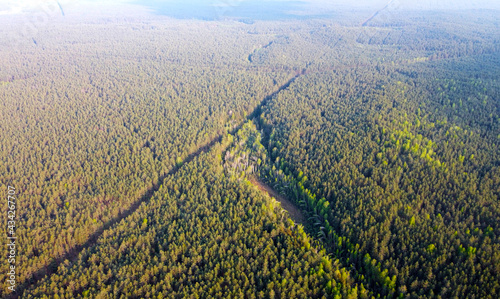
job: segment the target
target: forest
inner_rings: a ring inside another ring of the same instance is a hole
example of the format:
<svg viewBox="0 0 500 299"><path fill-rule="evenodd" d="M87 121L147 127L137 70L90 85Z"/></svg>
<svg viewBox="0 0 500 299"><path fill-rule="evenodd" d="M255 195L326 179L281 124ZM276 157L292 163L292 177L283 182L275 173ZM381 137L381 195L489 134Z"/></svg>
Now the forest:
<svg viewBox="0 0 500 299"><path fill-rule="evenodd" d="M18 47L0 44L0 184L0 191L7 196L10 186L16 187L16 291L8 290L9 252L0 253L1 298L498 298L500 294L500 55L500 27L494 10L423 13L419 11L399 12L396 18L376 18L361 26L356 13L345 12L336 18L252 21L176 19L155 15L139 18L113 18L103 15L56 19ZM0 35L6 37L13 28L8 17ZM7 216L4 211L2 230L8 236ZM280 198L264 191L262 186L273 190Z"/></svg>

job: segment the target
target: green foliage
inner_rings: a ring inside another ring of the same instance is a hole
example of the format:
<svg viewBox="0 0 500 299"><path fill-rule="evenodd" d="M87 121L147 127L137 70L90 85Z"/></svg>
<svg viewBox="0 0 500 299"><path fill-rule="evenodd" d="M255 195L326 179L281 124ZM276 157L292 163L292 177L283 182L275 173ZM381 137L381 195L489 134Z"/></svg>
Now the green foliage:
<svg viewBox="0 0 500 299"><path fill-rule="evenodd" d="M130 208L158 183L161 177L183 163L184 159L201 147L225 135L243 121L243 115L257 106L263 98L288 79L288 71L260 72L240 59L253 44L267 42L271 37L259 34L240 39L237 28L224 28L214 31L201 24L153 19L144 29L142 22L100 21L91 17L89 27L63 20L57 25L43 28L36 35L40 47L35 49L30 37L31 46L10 47L8 41L0 45L1 57L11 57L10 63L2 63L0 81L9 80L8 84L0 85L0 117L6 121L1 125L0 185L15 184L24 194L18 210L24 216L18 223L17 232L25 245L15 264L20 270L15 282L20 286L35 272L53 268L52 261L68 253ZM0 278L5 281L8 265L5 255L0 255ZM2 25L16 26L22 24L1 19ZM9 29L0 33L2 39ZM21 66L18 61L30 62ZM0 293L2 298L6 287Z"/></svg>
<svg viewBox="0 0 500 299"><path fill-rule="evenodd" d="M376 17L363 27L351 12L313 21L255 22L166 20L158 16L128 19L83 15L75 22L66 19L54 20L54 26L39 26L34 37L21 41L20 47L10 47L9 36L24 21L2 17L0 53L7 58L0 69L0 111L2 139L0 149L0 190L13 183L21 191L16 229L22 249L16 261L19 297L90 298L108 297L161 298L211 297L286 298L426 297L495 298L500 294L499 130L499 53L495 12L463 12L443 13L404 12L404 22ZM249 175L258 175L300 207L309 218L304 227L288 221L279 208L245 181ZM0 278L5 281L8 265L5 255L0 255ZM201 154L213 146L216 150L209 155ZM255 117L258 123L241 123Z"/></svg>
<svg viewBox="0 0 500 299"><path fill-rule="evenodd" d="M318 235L330 252L346 266L356 268L359 275L353 275L374 294L386 295L403 293L419 297L432 297L436 294L445 297L490 297L500 291L498 275L492 275L500 265L500 239L493 233L500 229L499 180L500 176L498 142L499 124L494 121L500 108L499 103L485 102L489 109L483 107L483 94L493 98L500 93L496 75L499 69L500 60L489 55L459 59L457 63L426 61L419 64L386 66L382 69L368 65L363 69L349 69L311 74L298 79L286 90L274 98L264 110L261 123L264 132L273 132L273 136L265 146L271 150L275 161L262 176L276 181L276 188L284 188L289 196L297 198L297 204L310 212L318 226L328 221L331 231ZM329 203L329 211L323 212L311 194L326 198ZM301 172L301 176L308 178L307 184L298 185L292 175ZM454 99L470 99L452 108ZM457 248L457 244L464 244L464 255ZM475 80L464 78L463 73L475 76ZM466 279L464 273L474 273L474 278ZM368 252L370 260L360 260ZM353 250L352 244L359 244L359 250ZM492 227L488 233L483 233L486 226ZM477 254L482 251L492 254Z"/></svg>
<svg viewBox="0 0 500 299"><path fill-rule="evenodd" d="M29 297L52 296L57 295L74 298L81 296L95 297L104 290L114 297L150 297L152 292L166 294L171 298L198 296L203 298L227 296L231 298L242 296L254 298L257 293L266 298L295 298L318 298L338 295L343 296L356 293L350 286L349 272L331 261L325 253L311 244L312 240L298 227L288 225L274 216L280 211L261 194L248 184L222 176L223 170L215 156L222 148L216 147L211 153L204 154L187 164L177 173L165 179L162 187L149 202L143 205L134 213L106 232L93 247L83 252L75 263L62 265L57 273L52 275L35 289L24 293ZM151 219L146 229L141 229L128 224ZM334 278L339 279L340 283L331 284ZM246 213L253 208L256 213Z"/></svg>

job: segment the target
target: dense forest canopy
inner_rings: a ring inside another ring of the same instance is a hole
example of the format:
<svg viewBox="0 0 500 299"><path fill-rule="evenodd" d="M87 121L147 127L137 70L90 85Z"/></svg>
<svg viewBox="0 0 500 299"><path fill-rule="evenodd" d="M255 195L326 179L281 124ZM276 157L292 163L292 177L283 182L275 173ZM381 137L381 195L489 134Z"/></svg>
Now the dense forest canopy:
<svg viewBox="0 0 500 299"><path fill-rule="evenodd" d="M17 15L6 9L0 15L0 91L0 191L6 195L13 186L17 197L15 211L16 258L13 264L5 253L0 255L1 296L30 298L205 297L245 298L426 297L493 298L500 296L500 83L500 28L495 10L455 11L409 9L402 6L374 10L340 6L343 10L318 12L309 2L294 2L293 12L273 3L267 10L269 17L233 2L217 18L165 16L153 7L159 3L151 1L145 6L88 6L84 3L47 3L42 10L26 6L31 13ZM300 209L305 223L295 224L278 202L254 185L254 181L272 188ZM16 292L8 289L9 268L16 264ZM3 213L3 223L14 219ZM3 225L4 236L13 228Z"/></svg>

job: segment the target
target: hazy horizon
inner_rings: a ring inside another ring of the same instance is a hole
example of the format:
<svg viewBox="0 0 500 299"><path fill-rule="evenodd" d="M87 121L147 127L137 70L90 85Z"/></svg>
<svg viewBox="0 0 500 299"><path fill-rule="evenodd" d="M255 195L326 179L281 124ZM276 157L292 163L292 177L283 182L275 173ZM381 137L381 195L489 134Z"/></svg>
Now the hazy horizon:
<svg viewBox="0 0 500 299"><path fill-rule="evenodd" d="M0 15L7 15L27 13L52 7L58 6L62 9L89 6L87 5L106 7L125 5L137 5L155 10L162 9L161 14L176 14L180 12L187 15L193 14L194 19L198 17L200 11L211 14L223 12L233 12L252 11L252 17L260 13L268 16L273 13L292 15L307 15L330 14L342 9L369 10L377 11L383 9L396 11L407 10L438 10L443 11L481 9L489 9L500 10L500 1L482 0L470 1L460 0L456 1L448 0L443 1L429 0L418 1L414 0L367 0L355 2L344 0L327 1L323 0L213 0L206 1L200 0L169 0L165 1L153 0L107 0L103 1L91 0L22 0L18 1L6 0L0 0Z"/></svg>

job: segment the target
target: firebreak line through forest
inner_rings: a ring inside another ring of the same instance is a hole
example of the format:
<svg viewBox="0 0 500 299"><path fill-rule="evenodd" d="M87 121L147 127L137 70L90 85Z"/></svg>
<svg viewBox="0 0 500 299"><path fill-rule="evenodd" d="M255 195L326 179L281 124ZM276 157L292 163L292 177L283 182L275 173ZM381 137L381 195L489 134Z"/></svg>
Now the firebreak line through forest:
<svg viewBox="0 0 500 299"><path fill-rule="evenodd" d="M89 237L85 243L74 247L63 255L55 259L47 266L37 271L28 279L24 283L20 285L16 293L12 293L6 298L17 298L21 297L25 290L35 287L40 280L55 273L61 264L67 260L71 263L75 261L83 249L93 247L99 238L104 232L135 212L143 203L147 203L159 189L163 182L168 176L173 175L181 168L183 164L190 162L201 154L207 152L216 144L222 141L223 135L219 135L206 144L200 147L185 158L180 165L174 167L164 175L160 177L146 193L126 210L121 212L117 216L106 223ZM299 77L306 74L305 69L301 72L297 73L290 79L273 92L265 97L243 121L228 133L234 135L243 125L247 121L259 117L262 112L262 108L275 96L287 88Z"/></svg>

